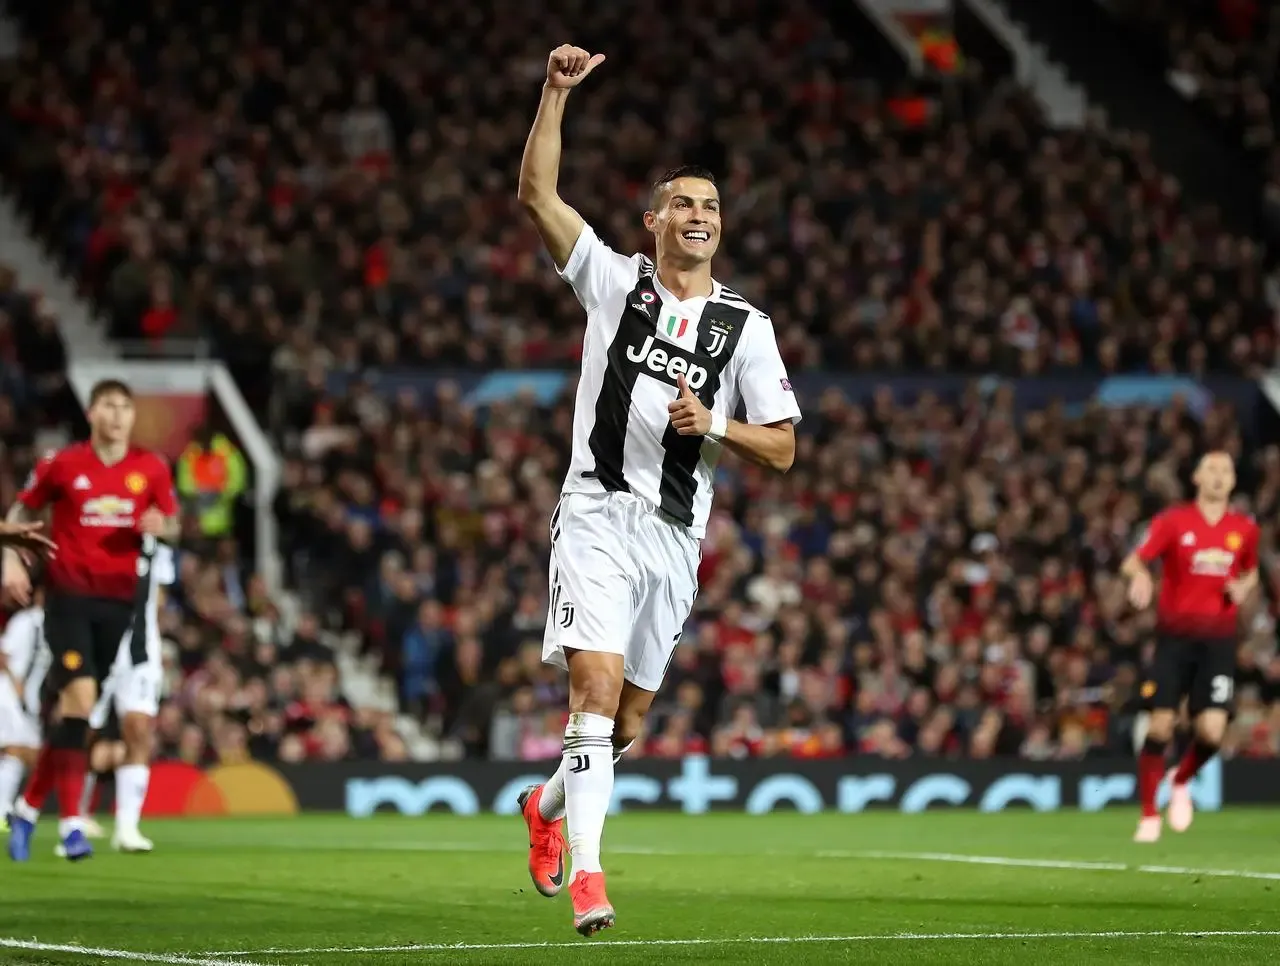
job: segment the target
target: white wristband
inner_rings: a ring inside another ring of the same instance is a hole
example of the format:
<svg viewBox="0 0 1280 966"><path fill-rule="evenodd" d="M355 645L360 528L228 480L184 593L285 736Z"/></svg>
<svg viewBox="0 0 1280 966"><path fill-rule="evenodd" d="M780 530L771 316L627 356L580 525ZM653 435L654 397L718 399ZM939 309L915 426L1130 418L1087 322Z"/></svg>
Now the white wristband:
<svg viewBox="0 0 1280 966"><path fill-rule="evenodd" d="M728 425L728 421L727 416L721 413L712 413L710 426L706 435L709 438L717 441L721 440L727 435Z"/></svg>

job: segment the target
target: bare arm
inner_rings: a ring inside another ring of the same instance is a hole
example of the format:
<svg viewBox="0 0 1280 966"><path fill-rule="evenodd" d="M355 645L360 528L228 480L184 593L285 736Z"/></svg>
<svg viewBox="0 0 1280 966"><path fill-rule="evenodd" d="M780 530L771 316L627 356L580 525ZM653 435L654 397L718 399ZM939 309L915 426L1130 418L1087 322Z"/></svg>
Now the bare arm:
<svg viewBox="0 0 1280 966"><path fill-rule="evenodd" d="M181 534L181 521L180 516L165 516L164 525L158 535L159 539L171 544L176 544L180 538Z"/></svg>
<svg viewBox="0 0 1280 966"><path fill-rule="evenodd" d="M590 55L580 48L564 45L551 53L548 61L547 76L536 116L525 146L520 172L517 197L536 227L557 268L564 269L585 223L578 213L561 199L558 193L558 178L561 154L561 128L565 104L570 90L582 81L605 58L602 54Z"/></svg>
<svg viewBox="0 0 1280 966"><path fill-rule="evenodd" d="M181 518L179 514L167 515L160 508L152 506L145 511L139 521L139 531L169 543L176 543L180 537L181 531Z"/></svg>
<svg viewBox="0 0 1280 966"><path fill-rule="evenodd" d="M742 458L780 473L786 473L793 464L795 453L795 436L793 423L789 420L771 424L757 425L745 423L730 419L727 423L726 432L722 440L724 446Z"/></svg>
<svg viewBox="0 0 1280 966"><path fill-rule="evenodd" d="M680 435L697 435L719 440L726 448L750 462L784 473L792 466L795 454L795 438L793 421L789 419L766 424L751 424L712 414L690 389L682 374L676 379L680 395L668 407L671 423Z"/></svg>
<svg viewBox="0 0 1280 966"><path fill-rule="evenodd" d="M1148 567L1137 551L1133 551L1122 563L1120 571L1127 583L1127 596L1132 606L1137 610L1144 610L1151 604L1154 593L1154 579Z"/></svg>
<svg viewBox="0 0 1280 966"><path fill-rule="evenodd" d="M1120 574L1128 581L1132 581L1136 576L1143 575L1150 579L1150 572L1148 568L1136 552L1132 552L1125 558L1120 569Z"/></svg>
<svg viewBox="0 0 1280 966"><path fill-rule="evenodd" d="M6 530L22 527L30 527L40 523L42 514L29 508L20 501L15 501L6 515L5 520ZM17 547L11 544L6 544L3 551L3 571L8 573L15 564L25 570L25 566Z"/></svg>
<svg viewBox="0 0 1280 966"><path fill-rule="evenodd" d="M558 269L565 267L584 225L582 217L558 196L557 186L561 149L561 122L568 91L544 87L537 115L527 141L521 166L518 199L533 222Z"/></svg>
<svg viewBox="0 0 1280 966"><path fill-rule="evenodd" d="M1258 587L1260 580L1259 569L1255 568L1242 574L1228 583L1227 588L1228 595L1237 605L1242 606L1248 601Z"/></svg>

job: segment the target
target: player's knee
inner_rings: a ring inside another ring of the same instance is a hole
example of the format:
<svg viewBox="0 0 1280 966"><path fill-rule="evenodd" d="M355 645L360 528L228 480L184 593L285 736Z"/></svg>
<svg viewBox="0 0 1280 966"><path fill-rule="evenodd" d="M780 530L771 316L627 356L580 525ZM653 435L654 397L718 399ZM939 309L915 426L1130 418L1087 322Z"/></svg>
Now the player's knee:
<svg viewBox="0 0 1280 966"><path fill-rule="evenodd" d="M69 681L62 690L59 702L59 710L62 716L88 719L97 700L97 683L92 677L79 677Z"/></svg>
<svg viewBox="0 0 1280 966"><path fill-rule="evenodd" d="M1195 726L1195 734L1197 739L1206 746L1210 746L1216 749L1220 747L1225 738L1228 722L1228 714L1224 711L1210 710L1202 713L1198 716Z"/></svg>
<svg viewBox="0 0 1280 966"><path fill-rule="evenodd" d="M612 719L617 716L623 676L622 663L619 655L594 652L578 651L569 658L570 684L570 712L598 714Z"/></svg>
<svg viewBox="0 0 1280 966"><path fill-rule="evenodd" d="M1147 739L1166 743L1172 739L1175 727L1176 719L1174 712L1167 710L1158 710L1151 712L1147 732Z"/></svg>
<svg viewBox="0 0 1280 966"><path fill-rule="evenodd" d="M107 741L96 741L90 749L90 767L92 771L101 774L109 773L117 767L117 762L115 761L114 748L115 743Z"/></svg>

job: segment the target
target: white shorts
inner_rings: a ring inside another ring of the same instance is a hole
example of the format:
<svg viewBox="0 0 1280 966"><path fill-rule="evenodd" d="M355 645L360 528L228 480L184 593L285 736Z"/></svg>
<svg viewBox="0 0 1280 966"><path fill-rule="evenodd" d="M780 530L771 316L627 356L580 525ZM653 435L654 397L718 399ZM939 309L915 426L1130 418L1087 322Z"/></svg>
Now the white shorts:
<svg viewBox="0 0 1280 966"><path fill-rule="evenodd" d="M567 669L564 649L617 653L624 657L624 678L641 689L656 692L662 683L696 596L701 543L682 524L672 521L645 501L629 493L564 493L552 518L552 546L550 564L550 597L542 661Z"/></svg>
<svg viewBox="0 0 1280 966"><path fill-rule="evenodd" d="M11 689L4 689L0 694L0 748L40 748L42 743L42 731L38 715L29 711L13 695Z"/></svg>
<svg viewBox="0 0 1280 966"><path fill-rule="evenodd" d="M134 666L131 656L127 635L103 685L89 719L90 728L98 731L105 725L112 707L120 719L129 714L140 714L154 718L158 713L163 681L163 665L160 657L161 647L159 640L151 642L148 647L149 660Z"/></svg>

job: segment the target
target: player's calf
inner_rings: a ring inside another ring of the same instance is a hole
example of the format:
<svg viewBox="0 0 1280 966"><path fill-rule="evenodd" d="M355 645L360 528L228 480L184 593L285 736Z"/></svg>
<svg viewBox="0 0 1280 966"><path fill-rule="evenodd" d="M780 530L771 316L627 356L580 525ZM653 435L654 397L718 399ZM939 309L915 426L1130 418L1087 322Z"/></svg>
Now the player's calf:
<svg viewBox="0 0 1280 966"><path fill-rule="evenodd" d="M539 796L539 812L542 818L548 821L556 821L565 818L565 791L566 761L563 757L555 772L547 782L540 786L541 792ZM637 739L634 732L630 735L620 734L615 730L612 740L613 750L613 762L616 767L631 749Z"/></svg>
<svg viewBox="0 0 1280 966"><path fill-rule="evenodd" d="M139 832L139 824L149 785L151 759L154 741L154 717L139 713L125 713L122 722L122 732L124 739L124 763L116 770L116 825L112 845L120 851L131 852L151 852L154 844Z"/></svg>
<svg viewBox="0 0 1280 966"><path fill-rule="evenodd" d="M29 768L34 765L38 750L29 748L8 747L0 750L0 813L7 816L17 796L24 775Z"/></svg>
<svg viewBox="0 0 1280 966"><path fill-rule="evenodd" d="M1195 735L1178 765L1170 771L1171 791L1168 813L1169 826L1176 832L1186 831L1192 823L1194 815L1194 806L1189 783L1204 765L1218 752L1227 726L1228 716L1225 710L1209 709L1197 716Z"/></svg>
<svg viewBox="0 0 1280 966"><path fill-rule="evenodd" d="M565 770L566 810L569 829L569 846L575 871L600 872L600 843L613 789L613 733L622 687L623 663L621 654L579 651L569 657L570 687L570 715L564 738L562 760Z"/></svg>
<svg viewBox="0 0 1280 966"><path fill-rule="evenodd" d="M59 833L67 860L76 861L92 856L92 848L82 828L80 806L88 762L87 742L89 731L88 715L92 708L97 683L91 678L79 677L64 687L60 701L61 720L52 726L25 793L15 802L13 812L17 820L11 823L9 854L16 861L25 861L29 856L31 839L37 819L50 792L57 790L60 810Z"/></svg>
<svg viewBox="0 0 1280 966"><path fill-rule="evenodd" d="M1141 815L1139 825L1133 841L1147 843L1158 841L1160 835L1162 822L1157 805L1157 796L1160 783L1165 773L1168 742L1167 732L1158 726L1165 724L1162 714L1158 712L1152 716L1152 722L1138 758L1137 784ZM1168 715L1169 731L1172 726L1172 716Z"/></svg>

